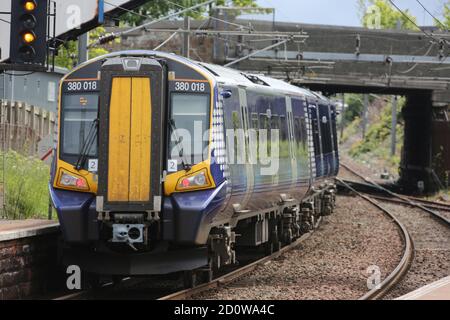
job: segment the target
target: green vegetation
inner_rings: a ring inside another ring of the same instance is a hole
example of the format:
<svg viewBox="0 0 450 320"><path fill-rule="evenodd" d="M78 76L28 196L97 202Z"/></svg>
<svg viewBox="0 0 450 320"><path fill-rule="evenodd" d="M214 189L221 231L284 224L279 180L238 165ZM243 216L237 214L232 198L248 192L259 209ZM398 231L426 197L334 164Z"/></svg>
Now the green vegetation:
<svg viewBox="0 0 450 320"><path fill-rule="evenodd" d="M133 11L139 14L128 13L120 17L121 21L133 26L142 24L147 19L146 17L158 18L166 15L171 12L178 11L206 1L204 0L174 0L170 1L162 0L154 0L148 2ZM255 0L233 0L229 1L223 0L218 0L216 3L217 6L224 6L228 4L231 7L258 7ZM203 14L207 13L207 6L204 6L191 11L187 15L195 19L201 18Z"/></svg>
<svg viewBox="0 0 450 320"><path fill-rule="evenodd" d="M377 27L373 25L376 20L374 11L368 9L372 7L372 6L376 7L379 13L380 22L379 28L384 29L396 29L399 21L401 29L408 30L417 30L415 23L417 24L417 19L410 14L408 10L404 10L405 16L400 12L386 0L359 0L359 4L362 23L363 27L368 27L372 26Z"/></svg>
<svg viewBox="0 0 450 320"><path fill-rule="evenodd" d="M5 208L4 216L8 219L47 218L49 198L48 191L49 171L49 166L44 163L37 158L24 156L14 151L8 151L5 155L5 187L6 191Z"/></svg>
<svg viewBox="0 0 450 320"><path fill-rule="evenodd" d="M443 22L447 29L450 29L450 4L445 4L444 9L444 22Z"/></svg>
<svg viewBox="0 0 450 320"><path fill-rule="evenodd" d="M63 67L68 69L72 69L76 62L78 58L78 48L77 41L73 40L71 41L67 41L64 45L60 46L58 50L58 54L55 59L55 64L60 67ZM104 54L108 53L108 51L101 47L96 47L89 49L89 59L91 59ZM90 38L89 44L93 41L90 39L97 39L101 35L105 33L105 29L103 27L99 27L89 32Z"/></svg>
<svg viewBox="0 0 450 320"><path fill-rule="evenodd" d="M400 152L403 142L404 126L400 111L405 103L405 98L400 98L398 106L398 115L397 113L398 122L396 130L397 132L397 152L395 156L391 157L390 153L391 137L392 115L392 106L389 102L382 110L379 119L369 126L365 138L354 143L350 148L349 153L352 157L363 160L374 159L378 159L383 161L393 167L397 167L400 163ZM345 138L347 139L358 131L360 126L360 119L356 118L347 128L345 131Z"/></svg>

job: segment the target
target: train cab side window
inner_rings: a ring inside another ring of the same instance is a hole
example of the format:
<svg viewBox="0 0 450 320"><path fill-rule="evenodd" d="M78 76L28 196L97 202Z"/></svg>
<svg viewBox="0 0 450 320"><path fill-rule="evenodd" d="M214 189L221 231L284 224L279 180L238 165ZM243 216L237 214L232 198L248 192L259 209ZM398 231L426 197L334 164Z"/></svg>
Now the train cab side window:
<svg viewBox="0 0 450 320"><path fill-rule="evenodd" d="M191 164L196 164L203 161L208 157L207 152L208 140L204 139L205 133L209 128L209 95L202 94L172 93L171 98L171 118L174 122L176 132L171 127L170 142L170 148L169 153L172 159L178 159L180 164L182 160L187 161ZM182 150L182 157L178 156Z"/></svg>

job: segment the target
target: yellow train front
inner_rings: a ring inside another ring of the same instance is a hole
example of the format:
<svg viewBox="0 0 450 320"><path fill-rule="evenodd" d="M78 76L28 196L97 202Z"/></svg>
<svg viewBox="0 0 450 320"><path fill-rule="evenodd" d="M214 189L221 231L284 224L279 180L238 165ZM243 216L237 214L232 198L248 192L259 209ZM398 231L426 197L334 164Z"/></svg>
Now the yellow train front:
<svg viewBox="0 0 450 320"><path fill-rule="evenodd" d="M140 275L163 274L209 267L213 269L235 262L235 246L265 246L270 251L279 247L280 241L288 242L310 229L319 215L330 213L334 204L334 187L328 180L337 174L338 158L335 137L335 108L322 98L291 86L284 92L280 81L272 84L223 68L215 70L236 79L228 83L222 83L218 74L206 65L169 54L149 51L127 51L107 55L84 63L65 76L60 85L59 110L59 140L53 165L50 186L51 199L58 214L63 237L62 264L78 265L84 272L109 275ZM246 108L250 109L250 92L246 95L245 86L260 96L267 96L275 102L261 105L260 120L263 127L263 118L278 128L287 127L280 143L287 150L280 155L279 170L267 178L259 175L258 167L246 157L241 164L231 165L226 155L225 126L243 130L243 152L252 148L247 132L254 122ZM312 118L322 119L317 125L317 130L327 132L328 151L314 144ZM224 112L224 105L229 105L228 111ZM276 126L274 113L278 113Z"/></svg>

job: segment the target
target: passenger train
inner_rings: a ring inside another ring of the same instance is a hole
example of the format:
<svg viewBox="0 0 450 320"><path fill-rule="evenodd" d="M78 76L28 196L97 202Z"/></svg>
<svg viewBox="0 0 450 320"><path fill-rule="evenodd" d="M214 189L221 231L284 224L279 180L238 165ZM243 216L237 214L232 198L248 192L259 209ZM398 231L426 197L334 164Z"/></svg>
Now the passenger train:
<svg viewBox="0 0 450 320"><path fill-rule="evenodd" d="M78 266L90 275L131 276L153 275L184 272L187 285L192 285L196 274L207 271L207 278L223 266L237 263L236 251L241 247L259 247L270 253L313 229L318 219L332 213L335 203L334 179L339 169L335 105L319 94L266 76L249 74L220 66L194 61L172 54L153 51L136 50L112 53L82 63L60 81L58 142L52 167L49 187L52 203L58 214L62 232L61 264Z"/></svg>

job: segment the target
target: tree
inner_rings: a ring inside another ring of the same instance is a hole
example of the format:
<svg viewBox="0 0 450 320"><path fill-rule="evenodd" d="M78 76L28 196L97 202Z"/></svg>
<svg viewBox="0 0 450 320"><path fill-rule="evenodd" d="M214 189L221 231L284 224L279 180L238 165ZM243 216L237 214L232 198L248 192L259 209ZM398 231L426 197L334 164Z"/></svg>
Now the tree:
<svg viewBox="0 0 450 320"><path fill-rule="evenodd" d="M450 6L449 4L445 4L444 7L444 22L443 22L447 29L450 29Z"/></svg>
<svg viewBox="0 0 450 320"><path fill-rule="evenodd" d="M170 1L162 0L152 0L134 10L135 13L127 13L119 19L133 26L141 24L150 17L153 18L159 18L173 12L178 11L206 1L204 0L174 0ZM253 7L258 8L256 0L217 0L216 5L220 6L228 4L234 7ZM207 7L206 6L190 11L186 15L197 19L207 12Z"/></svg>
<svg viewBox="0 0 450 320"><path fill-rule="evenodd" d="M400 12L386 0L359 0L359 7L362 25L365 27L377 29L397 29L399 23L402 30L418 30L417 25L417 19L409 13L409 10L404 10L404 15Z"/></svg>
<svg viewBox="0 0 450 320"><path fill-rule="evenodd" d="M78 55L78 48L77 41L71 40L73 41L67 41L64 45L60 46L58 50L58 54L55 59L55 65L69 69L71 69L77 63ZM99 47L96 47L89 49L89 59L108 53L106 49ZM92 41L91 39L97 39L101 35L105 33L105 29L102 27L98 27L89 32L90 38L90 44Z"/></svg>
<svg viewBox="0 0 450 320"><path fill-rule="evenodd" d="M364 107L363 103L363 99L362 95L358 94L350 94L346 95L346 103L348 106L345 110L344 114L345 122L346 123L350 123L356 119L354 118L360 117L362 113Z"/></svg>

